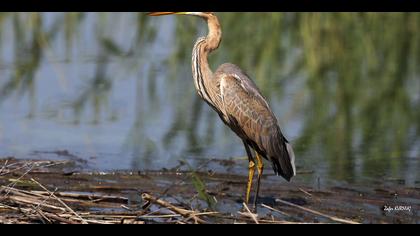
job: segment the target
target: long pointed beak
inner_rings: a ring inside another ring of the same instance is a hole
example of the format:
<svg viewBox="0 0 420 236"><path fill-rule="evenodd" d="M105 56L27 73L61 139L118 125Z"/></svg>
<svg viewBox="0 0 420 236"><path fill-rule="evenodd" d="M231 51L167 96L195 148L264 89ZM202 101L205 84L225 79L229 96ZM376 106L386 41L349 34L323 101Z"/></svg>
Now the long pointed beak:
<svg viewBox="0 0 420 236"><path fill-rule="evenodd" d="M168 15L177 14L181 15L186 13L184 12L151 12L147 14L150 16L157 16Z"/></svg>

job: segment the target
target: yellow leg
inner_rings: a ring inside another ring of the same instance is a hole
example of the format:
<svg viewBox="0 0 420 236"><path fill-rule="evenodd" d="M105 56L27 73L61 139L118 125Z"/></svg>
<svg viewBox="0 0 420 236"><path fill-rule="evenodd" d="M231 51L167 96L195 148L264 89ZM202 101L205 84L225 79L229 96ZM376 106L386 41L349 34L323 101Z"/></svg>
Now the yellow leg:
<svg viewBox="0 0 420 236"><path fill-rule="evenodd" d="M264 166L263 161L260 155L256 152L257 168L258 175L257 182L257 187L255 196L253 205L254 211L256 211L256 207L259 193L260 186L260 182L262 174L263 174L263 170Z"/></svg>
<svg viewBox="0 0 420 236"><path fill-rule="evenodd" d="M250 149L247 143L243 139L243 143L248 157L249 163L249 176L247 184L246 196L245 200L246 204L248 204L250 195L251 188L252 186L253 178L255 170L255 162Z"/></svg>
<svg viewBox="0 0 420 236"><path fill-rule="evenodd" d="M249 160L249 176L247 185L246 196L246 204L248 204L250 195L250 193L252 185L253 178L255 170L255 164L253 160Z"/></svg>

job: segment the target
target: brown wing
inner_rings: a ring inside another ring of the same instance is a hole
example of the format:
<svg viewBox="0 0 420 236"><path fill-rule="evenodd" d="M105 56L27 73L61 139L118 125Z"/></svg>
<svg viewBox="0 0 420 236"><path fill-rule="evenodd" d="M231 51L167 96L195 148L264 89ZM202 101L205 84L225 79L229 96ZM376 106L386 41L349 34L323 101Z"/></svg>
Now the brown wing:
<svg viewBox="0 0 420 236"><path fill-rule="evenodd" d="M274 171L288 180L295 175L294 161L294 157L292 149L282 134L278 125L276 118L270 109L267 102L260 93L255 85L245 74L238 71L234 74L230 69L224 73L218 72L221 76L220 85L220 90L222 102L222 111L227 123L234 132L265 158L272 162Z"/></svg>

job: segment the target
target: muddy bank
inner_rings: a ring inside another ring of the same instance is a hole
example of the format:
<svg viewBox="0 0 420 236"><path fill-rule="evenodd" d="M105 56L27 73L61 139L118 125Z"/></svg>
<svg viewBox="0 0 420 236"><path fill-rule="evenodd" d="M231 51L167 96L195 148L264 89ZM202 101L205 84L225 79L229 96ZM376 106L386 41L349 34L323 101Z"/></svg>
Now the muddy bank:
<svg viewBox="0 0 420 236"><path fill-rule="evenodd" d="M419 223L420 188L403 186L396 184L394 186L377 184L368 186L343 184L316 189L301 182L285 183L268 175L263 177L262 182L261 196L256 215L251 215L242 203L247 177L240 175L207 171L196 172L174 168L157 171L137 171L93 172L82 170L76 160L51 161L37 160L18 160L10 158L0 160L0 222L5 223L176 223L308 223Z"/></svg>

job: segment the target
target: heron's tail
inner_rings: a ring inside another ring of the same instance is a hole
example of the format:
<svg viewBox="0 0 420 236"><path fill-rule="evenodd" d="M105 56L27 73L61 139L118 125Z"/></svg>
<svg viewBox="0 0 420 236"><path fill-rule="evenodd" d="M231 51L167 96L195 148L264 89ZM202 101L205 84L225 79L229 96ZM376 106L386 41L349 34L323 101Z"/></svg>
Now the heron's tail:
<svg viewBox="0 0 420 236"><path fill-rule="evenodd" d="M272 156L271 155L271 159L273 166L274 172L278 175L282 176L283 177L289 182L291 178L296 175L295 158L292 146L291 146L285 138L280 135L282 137L278 137L274 147L272 147L274 152Z"/></svg>

